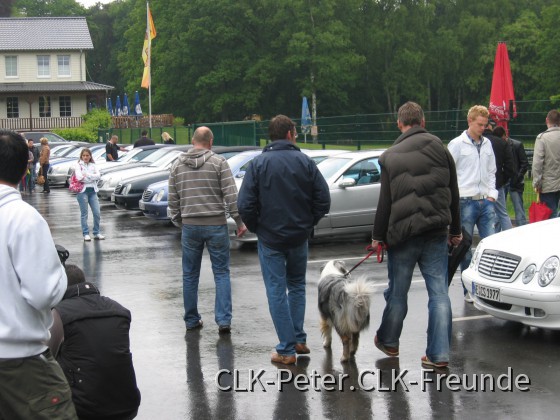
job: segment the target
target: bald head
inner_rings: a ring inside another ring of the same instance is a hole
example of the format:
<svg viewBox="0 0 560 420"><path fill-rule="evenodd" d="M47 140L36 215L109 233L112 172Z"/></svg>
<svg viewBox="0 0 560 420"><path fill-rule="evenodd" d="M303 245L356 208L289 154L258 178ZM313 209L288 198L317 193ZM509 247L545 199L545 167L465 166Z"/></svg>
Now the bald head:
<svg viewBox="0 0 560 420"><path fill-rule="evenodd" d="M213 141L213 133L208 127L202 126L197 128L194 133L192 139L192 143L194 147L210 149L212 145Z"/></svg>

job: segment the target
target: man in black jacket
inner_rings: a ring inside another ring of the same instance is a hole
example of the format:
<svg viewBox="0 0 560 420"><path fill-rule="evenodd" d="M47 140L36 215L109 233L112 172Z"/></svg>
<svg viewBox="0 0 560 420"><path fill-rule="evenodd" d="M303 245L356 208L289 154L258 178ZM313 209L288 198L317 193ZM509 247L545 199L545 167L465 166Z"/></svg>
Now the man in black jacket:
<svg viewBox="0 0 560 420"><path fill-rule="evenodd" d="M146 130L142 130L141 135L141 137L137 140L135 142L133 146L133 148L144 146L155 145L154 141L148 137L148 131Z"/></svg>
<svg viewBox="0 0 560 420"><path fill-rule="evenodd" d="M523 200L523 196L525 181L525 175L528 170L528 159L522 142L511 138L507 138L505 130L503 127L498 126L493 131L494 135L503 139L506 140L511 147L513 156L514 172L509 183L505 185L506 199L509 192L515 213L515 218L516 226L521 226L527 223Z"/></svg>
<svg viewBox="0 0 560 420"><path fill-rule="evenodd" d="M76 265L66 265L68 287L63 299L53 310L54 323L51 329L51 338L49 346L63 370L71 388L73 400L79 419L118 420L127 420L136 417L140 401L140 392L137 387L135 374L130 351L129 333L131 318L130 311L111 299L100 295L99 291L94 284L86 282L84 272Z"/></svg>
<svg viewBox="0 0 560 420"><path fill-rule="evenodd" d="M496 188L498 192L498 197L495 203L495 211L496 215L495 228L495 233L513 228L506 206L506 196L505 187L509 182L514 173L513 157L511 147L505 140L493 134L492 127L493 122L490 122L482 135L490 140L494 154L496 163Z"/></svg>
<svg viewBox="0 0 560 420"><path fill-rule="evenodd" d="M438 138L425 130L425 122L422 108L414 102L407 102L398 109L398 126L402 134L380 158L381 172L381 190L374 223L372 246L376 248L383 243L387 244L389 286L384 293L386 304L381 323L373 343L388 356L395 357L399 356L399 341L407 311L407 297L414 269L417 263L426 282L429 298L428 343L425 355L421 360L423 366L444 368L448 366L451 336L451 306L448 294L447 268L448 264L448 244L458 245L462 239L459 194L456 169L453 157Z"/></svg>
<svg viewBox="0 0 560 420"><path fill-rule="evenodd" d="M247 170L238 197L238 211L247 228L258 235L258 253L272 319L280 342L270 360L275 363L292 364L296 363L296 354L306 354L310 352L306 344L306 334L303 328L306 302L305 291L307 263L308 241L313 228L330 209L330 195L327 183L317 168L316 164L295 145L297 136L295 122L283 115L278 115L270 121L269 134L272 142L265 147L262 154L254 159Z"/></svg>

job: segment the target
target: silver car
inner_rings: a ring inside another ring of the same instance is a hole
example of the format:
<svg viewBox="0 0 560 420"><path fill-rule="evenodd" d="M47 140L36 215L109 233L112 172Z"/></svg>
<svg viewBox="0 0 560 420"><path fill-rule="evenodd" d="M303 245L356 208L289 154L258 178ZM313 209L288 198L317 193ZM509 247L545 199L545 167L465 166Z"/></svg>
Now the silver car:
<svg viewBox="0 0 560 420"><path fill-rule="evenodd" d="M359 234L370 235L372 230L380 191L380 181L381 169L378 162L379 158L384 150L374 150L342 153L326 158L316 166L327 181L331 197L331 205L330 212L321 219L313 232L313 238L328 236L352 234ZM241 238L236 237L236 223L229 217L228 224L230 239L245 242L256 242L256 235L248 232ZM242 180L236 180L239 189Z"/></svg>

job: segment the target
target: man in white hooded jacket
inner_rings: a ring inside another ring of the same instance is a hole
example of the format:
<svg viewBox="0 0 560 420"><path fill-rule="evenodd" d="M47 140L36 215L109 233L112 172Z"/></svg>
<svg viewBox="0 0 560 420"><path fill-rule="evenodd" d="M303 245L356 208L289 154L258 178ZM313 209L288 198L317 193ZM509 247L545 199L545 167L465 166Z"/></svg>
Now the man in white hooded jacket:
<svg viewBox="0 0 560 420"><path fill-rule="evenodd" d="M50 353L46 344L50 337L49 328L53 322L51 310L63 297L67 286L67 277L60 261L47 223L33 207L23 201L20 194L15 188L27 167L28 148L22 136L10 131L0 130L0 369L0 419L77 419L71 396L71 392L63 372ZM29 255L34 257L31 265Z"/></svg>

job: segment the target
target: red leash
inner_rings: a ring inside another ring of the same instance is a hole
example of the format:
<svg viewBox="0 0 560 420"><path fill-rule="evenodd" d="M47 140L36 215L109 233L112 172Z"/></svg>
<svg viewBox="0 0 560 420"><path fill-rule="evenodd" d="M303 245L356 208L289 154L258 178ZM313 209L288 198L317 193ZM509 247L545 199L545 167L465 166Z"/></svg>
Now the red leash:
<svg viewBox="0 0 560 420"><path fill-rule="evenodd" d="M372 255L375 253L377 254L377 259L378 263L379 263L383 262L384 258L384 251L385 247L383 243L379 243L377 249L373 249L372 245L368 245L365 249L370 252L364 257L364 258L350 269L344 276L346 277L355 269L360 265Z"/></svg>

